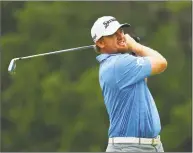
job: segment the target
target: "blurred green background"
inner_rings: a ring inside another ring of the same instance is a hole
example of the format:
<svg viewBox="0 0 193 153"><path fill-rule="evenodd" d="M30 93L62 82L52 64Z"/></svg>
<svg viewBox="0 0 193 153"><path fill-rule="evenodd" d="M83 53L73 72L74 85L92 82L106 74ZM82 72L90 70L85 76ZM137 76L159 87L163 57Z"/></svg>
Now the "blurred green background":
<svg viewBox="0 0 193 153"><path fill-rule="evenodd" d="M1 2L1 46L2 48L1 57L1 151L38 152L43 152L87 151L91 152L96 151L105 151L108 137L107 135L109 123L107 113L105 108L101 91L98 81L98 70L99 66L96 60L97 54L92 50L87 50L72 52L20 61L17 62L17 73L13 76L9 75L7 70L9 63L12 58L76 47L93 44L90 34L90 30L95 20L99 17L106 15L110 15L115 17L122 23L127 22L131 24L132 28L129 34L141 37L141 43L157 50L168 60L168 68L164 73L149 78L148 84L157 105L160 114L162 126L161 137L165 151L171 151L175 152L180 151L187 152L192 150L192 97L191 93L192 81L192 2L188 1L137 2L132 1L118 2L64 2L49 1L45 2L21 1L16 2L6 1Z"/></svg>

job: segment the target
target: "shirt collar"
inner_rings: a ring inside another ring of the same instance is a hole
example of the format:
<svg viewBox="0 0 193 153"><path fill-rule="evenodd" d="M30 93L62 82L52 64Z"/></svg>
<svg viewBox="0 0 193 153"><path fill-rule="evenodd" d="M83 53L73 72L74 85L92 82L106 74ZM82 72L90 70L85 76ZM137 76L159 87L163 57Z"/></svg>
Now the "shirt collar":
<svg viewBox="0 0 193 153"><path fill-rule="evenodd" d="M100 64L104 59L105 61L108 57L118 55L116 54L120 54L121 53L117 53L115 54L101 54L96 57L96 58Z"/></svg>

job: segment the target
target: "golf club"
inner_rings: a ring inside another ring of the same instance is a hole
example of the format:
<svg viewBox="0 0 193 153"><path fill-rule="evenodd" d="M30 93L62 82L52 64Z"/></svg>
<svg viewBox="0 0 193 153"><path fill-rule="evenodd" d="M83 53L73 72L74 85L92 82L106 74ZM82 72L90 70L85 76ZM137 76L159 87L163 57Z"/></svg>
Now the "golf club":
<svg viewBox="0 0 193 153"><path fill-rule="evenodd" d="M39 54L28 56L15 58L11 60L10 65L9 63L8 71L10 74L14 74L16 69L16 61L19 60L27 59L37 57L49 55L54 54L62 53L64 52L75 51L87 49L91 49L91 48L95 50L96 52L97 48L96 50L96 45L88 45L90 46L85 46L73 48L62 50L56 51L45 53ZM138 42L140 41L140 38L138 37L133 37L137 43ZM131 54L135 56L135 53L133 53Z"/></svg>
<svg viewBox="0 0 193 153"><path fill-rule="evenodd" d="M12 59L9 65L8 70L9 73L14 74L16 69L16 61L19 60L27 59L36 57L49 55L54 54L62 53L64 52L75 51L87 49L91 49L92 48L96 50L96 46L94 45L88 45L90 46L85 46L74 48L62 50L56 51L45 53L33 55L30 56L20 57Z"/></svg>

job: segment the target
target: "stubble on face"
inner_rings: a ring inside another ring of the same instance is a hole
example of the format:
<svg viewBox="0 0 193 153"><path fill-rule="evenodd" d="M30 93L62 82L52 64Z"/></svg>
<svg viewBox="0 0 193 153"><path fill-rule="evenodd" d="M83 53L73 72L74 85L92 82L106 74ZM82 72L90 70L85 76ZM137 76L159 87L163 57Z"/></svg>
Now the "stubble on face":
<svg viewBox="0 0 193 153"><path fill-rule="evenodd" d="M108 36L104 36L99 40L102 41L103 46L102 48L102 52L107 53L113 53L126 52L128 49L126 41L126 38L124 32L122 28L120 28L113 34Z"/></svg>

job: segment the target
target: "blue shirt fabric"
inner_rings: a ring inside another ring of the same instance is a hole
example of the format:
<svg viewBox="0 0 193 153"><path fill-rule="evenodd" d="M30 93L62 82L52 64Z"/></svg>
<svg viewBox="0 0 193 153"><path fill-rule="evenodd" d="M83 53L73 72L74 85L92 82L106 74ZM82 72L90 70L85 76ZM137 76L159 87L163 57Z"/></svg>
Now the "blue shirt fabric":
<svg viewBox="0 0 193 153"><path fill-rule="evenodd" d="M99 73L99 81L102 92L104 99L104 101L109 117L110 124L108 133L109 137L138 137L151 138L155 137L160 134L161 127L159 115L153 98L148 88L145 78L149 77L151 73L151 63L147 57L136 57L127 53L123 54L119 53L117 54L102 54L96 57L100 64Z"/></svg>

